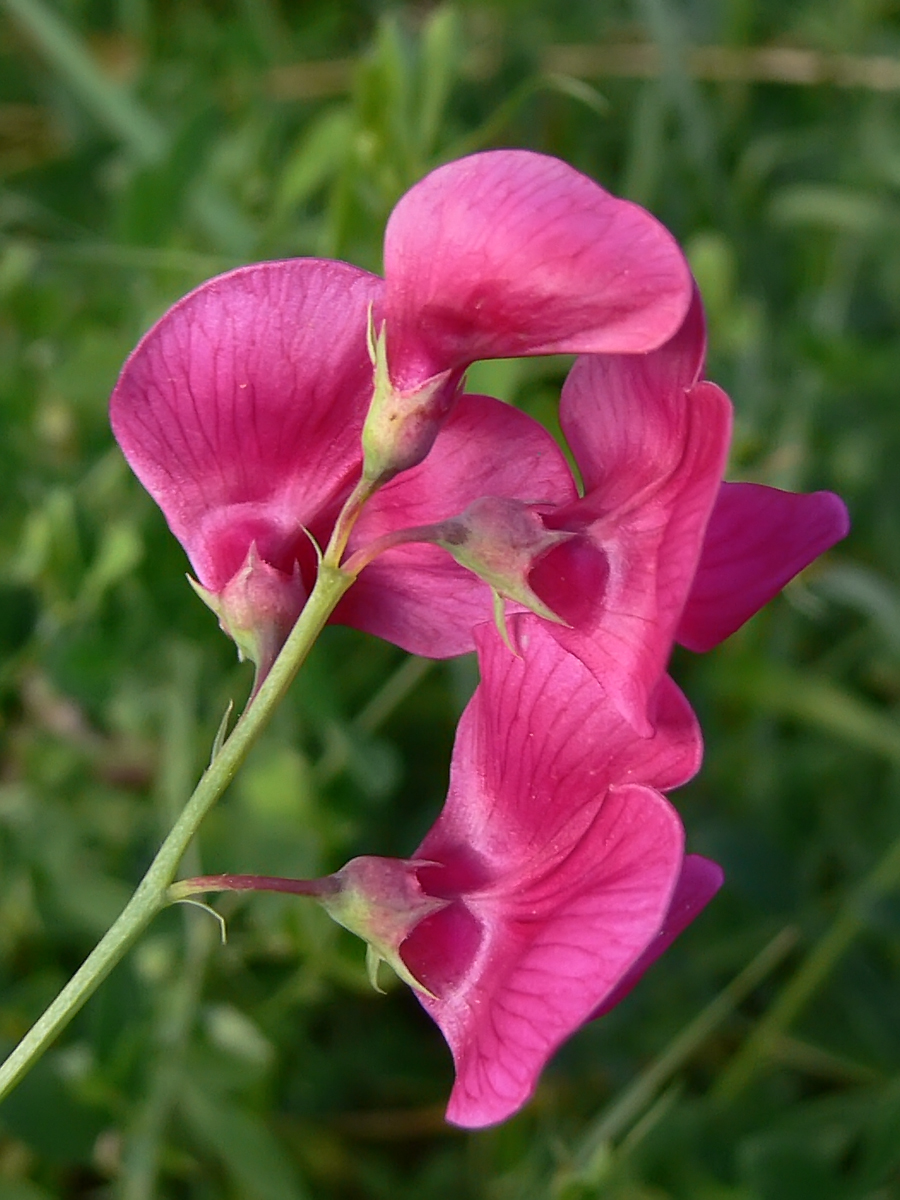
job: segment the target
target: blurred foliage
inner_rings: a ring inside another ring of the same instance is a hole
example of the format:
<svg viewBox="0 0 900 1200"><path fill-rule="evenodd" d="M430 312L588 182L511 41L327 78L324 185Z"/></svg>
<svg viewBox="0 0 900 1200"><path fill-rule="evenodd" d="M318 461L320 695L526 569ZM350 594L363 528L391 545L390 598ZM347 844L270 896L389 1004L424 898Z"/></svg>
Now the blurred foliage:
<svg viewBox="0 0 900 1200"><path fill-rule="evenodd" d="M853 512L852 537L713 655L677 655L674 670L699 710L709 745L703 774L679 795L692 846L725 864L727 889L623 1006L561 1050L530 1107L505 1127L466 1136L442 1124L452 1067L438 1033L402 987L381 998L367 987L361 946L301 901L276 895L223 901L228 945L204 913L167 911L0 1111L0 1200L94 1197L299 1200L305 1197L608 1200L885 1200L900 1195L900 688L900 91L872 63L900 55L897 6L850 0L514 1L380 8L354 0L1 0L0 26L0 1041L11 1047L117 913L200 770L229 697L244 698L250 678L184 581L185 559L110 440L105 403L120 364L144 329L175 299L208 275L259 257L332 254L378 270L382 225L398 195L436 163L486 145L523 145L554 153L654 211L686 245L710 313L710 374L734 395L738 416L731 475L785 487L839 490ZM357 852L409 853L440 807L455 720L475 681L471 663L424 665L350 631L330 628L250 763L206 826L189 868L302 875L330 870ZM871 86L749 78L712 82L691 65L690 46L724 46L739 65L769 43L854 69ZM470 381L553 423L564 360L480 365ZM649 73L591 70L591 53L637 42L658 48Z"/></svg>

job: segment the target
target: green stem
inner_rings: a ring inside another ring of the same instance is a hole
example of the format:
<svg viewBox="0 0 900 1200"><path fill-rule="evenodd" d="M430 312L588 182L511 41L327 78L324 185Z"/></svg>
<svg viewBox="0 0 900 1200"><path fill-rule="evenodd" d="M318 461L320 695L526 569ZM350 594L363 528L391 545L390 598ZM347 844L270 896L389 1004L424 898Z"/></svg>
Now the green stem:
<svg viewBox="0 0 900 1200"><path fill-rule="evenodd" d="M327 553L310 597L270 672L197 785L127 906L73 977L0 1067L0 1099L4 1098L102 982L167 901L167 891L185 851L207 813L223 793L259 737L335 607L354 580L353 575L329 564Z"/></svg>
<svg viewBox="0 0 900 1200"><path fill-rule="evenodd" d="M723 1073L714 1090L715 1098L730 1103L747 1087L772 1058L771 1052L785 1031L791 1026L858 935L869 923L871 906L876 900L900 887L900 838L897 838L869 874L844 903L832 924L814 946Z"/></svg>
<svg viewBox="0 0 900 1200"><path fill-rule="evenodd" d="M351 555L344 564L345 568L356 576L377 557L386 551L405 544L427 543L436 544L444 531L446 523L442 522L390 531L369 543Z"/></svg>
<svg viewBox="0 0 900 1200"><path fill-rule="evenodd" d="M325 552L323 562L333 568L337 568L341 562L353 528L364 506L378 488L378 484L370 481L363 477L358 481L343 507L334 527L328 547ZM359 574L359 570L350 568L345 565L354 578Z"/></svg>
<svg viewBox="0 0 900 1200"><path fill-rule="evenodd" d="M229 875L222 874L181 879L167 890L170 901L179 902L210 892L264 891L298 895L318 899L331 895L339 890L339 883L330 876L317 879L299 879L254 875Z"/></svg>

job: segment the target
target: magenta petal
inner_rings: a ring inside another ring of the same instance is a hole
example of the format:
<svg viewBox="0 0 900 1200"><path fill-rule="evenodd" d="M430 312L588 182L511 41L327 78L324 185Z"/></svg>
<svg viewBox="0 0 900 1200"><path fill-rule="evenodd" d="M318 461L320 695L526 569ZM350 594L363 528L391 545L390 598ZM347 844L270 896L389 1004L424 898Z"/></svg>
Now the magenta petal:
<svg viewBox="0 0 900 1200"><path fill-rule="evenodd" d="M560 424L581 471L586 495L600 489L607 512L639 495L644 487L655 487L661 475L671 471L678 458L682 439L677 436L689 416L684 398L698 382L703 368L706 345L705 321L699 293L694 288L689 309L679 329L668 342L651 353L640 355L591 355L576 363L564 386L560 402Z"/></svg>
<svg viewBox="0 0 900 1200"><path fill-rule="evenodd" d="M668 356L667 347L648 356L584 357L577 360L562 393L572 409L594 408L590 473L596 484L583 500L546 520L552 528L582 528L585 539L608 560L606 586L595 594L594 607L570 628L557 626L553 632L560 644L587 664L638 731L647 732L646 701L664 670L701 552L706 525L720 485L730 437L731 405L717 386L704 382L685 389L686 371L668 383L650 368L649 359ZM579 460L583 441L575 446Z"/></svg>
<svg viewBox="0 0 900 1200"><path fill-rule="evenodd" d="M401 198L389 220L385 238L385 316L392 381L401 389L410 389L438 373L483 358L568 352L640 353L661 344L678 329L690 299L692 281L674 238L648 213L632 203L612 197L591 180L559 160L524 150L497 150L466 157L434 170Z"/></svg>
<svg viewBox="0 0 900 1200"><path fill-rule="evenodd" d="M509 497L553 506L570 503L576 496L571 470L554 440L540 424L522 412L489 397L467 395L460 398L427 458L418 466L396 477L370 500L354 531L350 549L356 549L387 533L455 516L482 496ZM472 627L491 618L491 598L488 586L456 562L445 551L430 545L407 545L385 552L365 569L336 612L336 621L366 630L417 654L441 658L473 649Z"/></svg>
<svg viewBox="0 0 900 1200"><path fill-rule="evenodd" d="M678 333L662 347L645 355L589 355L578 358L563 388L559 417L586 483L584 500L547 518L550 528L582 529L585 540L607 561L603 590L591 588L594 606L555 631L558 642L588 665L638 731L648 733L647 700L663 672L700 555L705 530L725 467L731 426L731 405L724 393L710 383L696 382L703 368L705 329L699 296L694 291L691 307ZM573 551L565 544L555 554L560 559Z"/></svg>
<svg viewBox="0 0 900 1200"><path fill-rule="evenodd" d="M700 770L703 748L702 735L699 722L687 698L670 676L664 675L651 696L648 711L650 722L657 736L650 740L642 739L628 743L624 755L613 763L613 773L621 778L631 777L635 761L639 762L640 780L663 792L682 786Z"/></svg>
<svg viewBox="0 0 900 1200"><path fill-rule="evenodd" d="M663 921L681 865L683 833L676 812L659 794L647 788L626 786L608 791L588 827L560 854L553 845L535 854L517 870L466 898L467 909L480 927L480 941L468 973L438 1000L419 997L443 1031L454 1057L457 1077L446 1114L451 1122L474 1129L506 1119L527 1101L548 1058L592 1013L598 1001L633 963ZM415 934L403 947L403 958L416 973ZM441 912L429 920L431 939L441 939ZM458 932L453 930L449 950L458 945Z"/></svg>
<svg viewBox="0 0 900 1200"><path fill-rule="evenodd" d="M684 859L681 872L666 915L661 927L653 940L633 965L619 981L594 1012L591 1018L599 1018L617 1006L634 988L646 972L714 897L722 885L724 875L718 864L699 855L687 855Z"/></svg>
<svg viewBox="0 0 900 1200"><path fill-rule="evenodd" d="M474 848L497 869L528 855L534 846L560 844L566 833L589 821L592 808L608 787L625 779L660 788L676 787L692 776L698 765L700 732L688 703L670 679L661 684L654 699L655 736L639 739L586 666L557 645L550 625L529 613L509 618L510 633L522 654L513 656L491 624L475 629L482 682L460 721L447 803L432 834L446 844L464 844ZM428 840L420 851L429 858ZM485 796L491 798L486 819Z"/></svg>
<svg viewBox="0 0 900 1200"><path fill-rule="evenodd" d="M360 432L372 390L372 369L364 339L368 307L382 295L380 279L344 263L301 259L250 265L207 282L175 305L144 337L126 363L111 400L111 419L116 437L134 471L162 509L175 536L182 542L203 585L217 592L243 562L252 541L271 564L289 572L296 540L323 510L335 507L361 468Z"/></svg>
<svg viewBox="0 0 900 1200"><path fill-rule="evenodd" d="M697 764L698 727L674 685L662 684L655 700L657 729L653 738L638 739L582 662L560 650L540 619L525 613L510 619L510 631L522 654L514 657L490 625L476 630L482 681L459 724L446 806L414 857L439 865L419 867L418 876L425 893L449 900L448 907L424 920L401 946L404 963L438 998L419 997L444 1032L456 1062L457 1080L448 1111L449 1120L472 1128L503 1120L527 1100L548 1057L594 1010L636 960L662 926L682 863L683 833L676 812L649 783L678 781Z"/></svg>
<svg viewBox="0 0 900 1200"><path fill-rule="evenodd" d="M708 525L698 568L677 632L677 640L693 651L705 652L732 634L800 571L847 534L850 525L847 510L840 498L831 493L795 494L752 483L723 483Z"/></svg>

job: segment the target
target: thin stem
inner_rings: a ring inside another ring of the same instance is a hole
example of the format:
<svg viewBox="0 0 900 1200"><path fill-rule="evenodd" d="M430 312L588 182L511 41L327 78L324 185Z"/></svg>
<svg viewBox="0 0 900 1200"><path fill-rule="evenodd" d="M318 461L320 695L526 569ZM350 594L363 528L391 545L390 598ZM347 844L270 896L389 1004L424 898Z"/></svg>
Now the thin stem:
<svg viewBox="0 0 900 1200"><path fill-rule="evenodd" d="M868 923L871 904L882 896L900 887L900 837L889 846L885 854L840 909L834 921L815 945L723 1073L713 1093L720 1101L731 1102L746 1088L772 1057L772 1049L777 1046L782 1035L798 1017L855 939Z"/></svg>
<svg viewBox="0 0 900 1200"><path fill-rule="evenodd" d="M351 555L344 564L345 569L356 576L378 556L388 550L401 545L413 543L435 543L444 528L444 524L431 524L392 531L385 534L362 547Z"/></svg>
<svg viewBox="0 0 900 1200"><path fill-rule="evenodd" d="M200 780L128 904L80 968L0 1067L0 1099L7 1094L92 994L168 900L167 891L187 847L209 810L228 786L267 723L335 607L355 578L350 574L328 563L333 550L330 545L307 603L267 678Z"/></svg>
<svg viewBox="0 0 900 1200"><path fill-rule="evenodd" d="M178 902L208 892L241 891L262 891L288 893L316 898L334 893L339 887L328 877L313 880L253 875L233 875L223 874L182 879L171 885L167 892L171 901Z"/></svg>
<svg viewBox="0 0 900 1200"><path fill-rule="evenodd" d="M335 524L328 547L322 562L335 569L339 567L353 528L364 506L380 485L380 481L372 481L363 476L357 483L346 502ZM347 570L355 578L359 571Z"/></svg>

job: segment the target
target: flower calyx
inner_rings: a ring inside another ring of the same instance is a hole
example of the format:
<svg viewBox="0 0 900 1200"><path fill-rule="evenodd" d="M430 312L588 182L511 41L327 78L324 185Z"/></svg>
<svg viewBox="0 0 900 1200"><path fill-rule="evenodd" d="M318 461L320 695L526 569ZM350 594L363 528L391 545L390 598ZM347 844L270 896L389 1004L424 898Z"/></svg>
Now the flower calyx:
<svg viewBox="0 0 900 1200"><path fill-rule="evenodd" d="M363 428L362 441L364 458L363 477L373 490L387 482L397 474L416 465L426 457L452 404L461 389L463 371L450 369L439 373L410 389L399 387L392 381L388 365L386 325L382 324L376 336L370 307L368 333L369 352L373 365L373 396Z"/></svg>
<svg viewBox="0 0 900 1200"><path fill-rule="evenodd" d="M298 563L294 563L293 573L288 574L262 559L253 541L243 564L219 592L212 592L188 575L189 581L194 590L216 615L223 630L236 643L240 660L248 659L256 665L256 686L265 678L303 607L307 594Z"/></svg>
<svg viewBox="0 0 900 1200"><path fill-rule="evenodd" d="M375 991L381 991L377 977L378 967L383 960L392 968L399 978L417 991L433 999L434 995L413 975L400 956L400 946L422 920L445 907L449 901L427 895L423 890L417 875L418 868L430 864L417 860L403 860L377 856L362 856L352 860L329 878L334 887L318 897L321 904L336 922L367 942L367 975Z"/></svg>
<svg viewBox="0 0 900 1200"><path fill-rule="evenodd" d="M495 598L495 614L501 634L508 643L503 622L503 600L509 600L552 622L565 625L566 621L552 610L529 585L528 576L538 560L555 546L576 536L568 531L547 529L537 508L519 500L496 497L481 497L457 517L436 524L434 542L448 551L456 561L490 585Z"/></svg>

